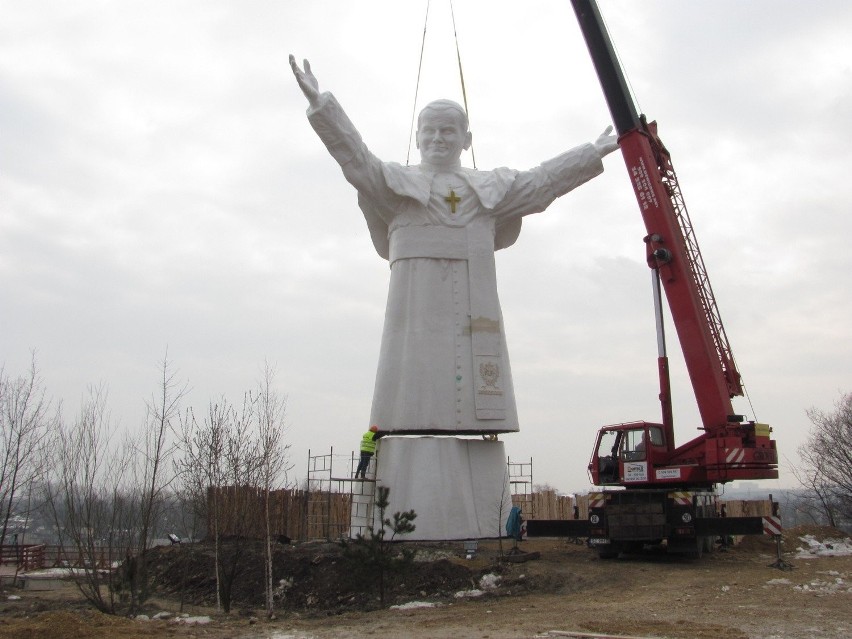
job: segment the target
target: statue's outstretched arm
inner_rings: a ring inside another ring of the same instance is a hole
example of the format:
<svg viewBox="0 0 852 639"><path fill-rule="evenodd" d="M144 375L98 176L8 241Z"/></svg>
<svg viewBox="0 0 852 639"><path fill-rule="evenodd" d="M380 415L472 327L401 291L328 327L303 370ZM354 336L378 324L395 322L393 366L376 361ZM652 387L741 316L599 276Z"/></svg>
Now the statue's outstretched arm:
<svg viewBox="0 0 852 639"><path fill-rule="evenodd" d="M291 53L289 56L289 62L294 75L302 91L308 100L311 106L316 106L320 93L317 79L313 73L308 59L303 60L304 70L300 69L294 57Z"/></svg>
<svg viewBox="0 0 852 639"><path fill-rule="evenodd" d="M612 134L613 127L610 125L602 133L593 144L601 157L605 156L619 148L617 140L617 136Z"/></svg>

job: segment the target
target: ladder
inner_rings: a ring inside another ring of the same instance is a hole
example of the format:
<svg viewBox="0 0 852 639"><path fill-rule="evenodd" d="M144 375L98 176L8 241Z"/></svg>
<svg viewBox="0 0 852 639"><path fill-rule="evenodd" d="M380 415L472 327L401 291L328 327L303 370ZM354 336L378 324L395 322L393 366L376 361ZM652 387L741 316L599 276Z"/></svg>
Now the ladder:
<svg viewBox="0 0 852 639"><path fill-rule="evenodd" d="M375 479L377 455L372 458L366 474L366 479L355 479L354 475L360 455L351 452L349 460L349 471L347 476L336 476L334 470L335 456L331 447L329 453L313 454L309 449L308 454L306 517L306 539L321 539L330 540L354 538L359 534L364 534L374 526Z"/></svg>
<svg viewBox="0 0 852 639"><path fill-rule="evenodd" d="M532 493L533 483L532 458L529 461L517 462L512 461L510 457L507 457L507 471L511 492L512 504L521 508L524 519L535 519L535 504Z"/></svg>

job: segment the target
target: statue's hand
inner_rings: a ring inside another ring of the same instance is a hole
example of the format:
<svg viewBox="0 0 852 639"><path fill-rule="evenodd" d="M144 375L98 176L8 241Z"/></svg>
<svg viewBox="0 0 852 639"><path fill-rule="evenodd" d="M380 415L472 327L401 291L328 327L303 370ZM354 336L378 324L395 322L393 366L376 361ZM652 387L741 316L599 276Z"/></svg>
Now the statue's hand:
<svg viewBox="0 0 852 639"><path fill-rule="evenodd" d="M289 57L289 62L292 70L301 89L313 107L316 103L320 94L317 80L311 69L309 61L305 58L304 63L304 71L298 67L294 56L291 54Z"/></svg>
<svg viewBox="0 0 852 639"><path fill-rule="evenodd" d="M605 156L619 148L617 140L617 136L612 134L613 127L610 125L602 133L593 144L601 157Z"/></svg>

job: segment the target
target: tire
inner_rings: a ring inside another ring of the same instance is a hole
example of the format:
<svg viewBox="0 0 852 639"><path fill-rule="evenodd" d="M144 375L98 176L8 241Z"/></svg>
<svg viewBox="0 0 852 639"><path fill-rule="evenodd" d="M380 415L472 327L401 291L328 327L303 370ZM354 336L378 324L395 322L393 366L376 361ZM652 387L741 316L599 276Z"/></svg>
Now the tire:
<svg viewBox="0 0 852 639"><path fill-rule="evenodd" d="M598 555L600 559L613 559L618 557L622 550L622 547L620 543L612 543L606 546L599 546L597 550L598 550Z"/></svg>
<svg viewBox="0 0 852 639"><path fill-rule="evenodd" d="M692 540L682 540L672 544L668 544L668 552L671 553L681 554L694 559L699 559L703 556L704 548L704 537L698 537Z"/></svg>

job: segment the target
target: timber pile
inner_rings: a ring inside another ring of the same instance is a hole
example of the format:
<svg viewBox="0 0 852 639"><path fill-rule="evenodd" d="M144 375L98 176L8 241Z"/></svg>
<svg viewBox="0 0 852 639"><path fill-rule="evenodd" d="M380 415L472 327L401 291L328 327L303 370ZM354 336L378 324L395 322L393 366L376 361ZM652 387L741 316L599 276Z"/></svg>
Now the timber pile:
<svg viewBox="0 0 852 639"><path fill-rule="evenodd" d="M348 529L350 514L350 494L342 493L282 489L269 492L269 518L274 539L283 536L295 540L320 539L340 536L340 531ZM257 487L245 486L228 486L208 490L207 501L208 516L207 523L207 535L213 537L217 528L221 537L262 538L266 536L265 500L264 491Z"/></svg>
<svg viewBox="0 0 852 639"><path fill-rule="evenodd" d="M270 492L269 508L273 539L283 536L292 540L335 539L346 535L349 528L351 496L347 493L310 491L287 489ZM208 490L208 511L207 534L212 538L217 528L221 537L263 538L266 534L264 493L261 489L248 486L227 486ZM524 519L551 520L574 519L577 507L577 519L588 518L588 494L559 495L553 489L539 492L512 496L513 504L521 507ZM725 504L728 517L772 515L770 500L720 500L720 505Z"/></svg>

